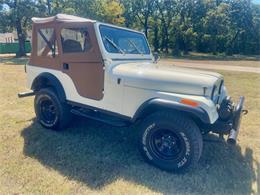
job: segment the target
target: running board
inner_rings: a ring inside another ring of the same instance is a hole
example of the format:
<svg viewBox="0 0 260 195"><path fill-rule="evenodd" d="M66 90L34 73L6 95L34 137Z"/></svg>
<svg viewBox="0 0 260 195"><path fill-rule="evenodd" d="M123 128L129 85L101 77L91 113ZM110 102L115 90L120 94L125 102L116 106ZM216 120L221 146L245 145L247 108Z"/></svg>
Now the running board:
<svg viewBox="0 0 260 195"><path fill-rule="evenodd" d="M121 120L116 120L115 117L112 117L101 113L97 111L91 111L93 110L87 111L80 109L72 109L71 112L72 113L76 115L81 116L98 121L103 122L110 125L120 127L129 126L129 122Z"/></svg>

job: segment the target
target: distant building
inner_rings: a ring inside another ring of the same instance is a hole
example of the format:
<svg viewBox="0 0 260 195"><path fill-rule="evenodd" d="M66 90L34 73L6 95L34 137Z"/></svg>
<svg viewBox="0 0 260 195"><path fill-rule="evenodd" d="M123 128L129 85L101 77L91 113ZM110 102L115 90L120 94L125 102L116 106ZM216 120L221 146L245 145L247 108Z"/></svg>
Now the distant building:
<svg viewBox="0 0 260 195"><path fill-rule="evenodd" d="M16 32L11 32L13 33L0 33L0 43L11 43L16 42L18 41L18 37ZM31 40L31 36L32 32L30 31L28 31L27 34L27 40Z"/></svg>
<svg viewBox="0 0 260 195"><path fill-rule="evenodd" d="M10 43L15 42L15 41L17 38L17 34L13 33L0 33L0 43Z"/></svg>

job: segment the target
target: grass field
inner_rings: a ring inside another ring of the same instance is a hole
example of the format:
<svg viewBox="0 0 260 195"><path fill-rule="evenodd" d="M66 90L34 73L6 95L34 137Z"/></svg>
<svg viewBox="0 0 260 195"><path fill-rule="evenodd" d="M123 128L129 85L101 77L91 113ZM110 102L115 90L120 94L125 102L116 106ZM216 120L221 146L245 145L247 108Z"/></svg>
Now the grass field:
<svg viewBox="0 0 260 195"><path fill-rule="evenodd" d="M260 74L228 72L221 72L225 77L227 86L231 95L237 97L242 94L246 96L246 104L249 114L242 119L241 130L237 146L231 147L225 143L211 142L205 142L201 159L197 167L186 174L182 175L171 174L157 169L145 163L137 150L136 135L138 129L134 127L124 128L117 128L93 121L80 118L76 118L69 129L59 133L44 129L35 121L35 115L33 109L33 98L17 99L17 93L26 90L24 67L19 65L19 60L9 59L11 60L1 60L0 65L0 167L0 194L114 194L194 194L260 194L260 120ZM214 135L210 139L217 139Z"/></svg>

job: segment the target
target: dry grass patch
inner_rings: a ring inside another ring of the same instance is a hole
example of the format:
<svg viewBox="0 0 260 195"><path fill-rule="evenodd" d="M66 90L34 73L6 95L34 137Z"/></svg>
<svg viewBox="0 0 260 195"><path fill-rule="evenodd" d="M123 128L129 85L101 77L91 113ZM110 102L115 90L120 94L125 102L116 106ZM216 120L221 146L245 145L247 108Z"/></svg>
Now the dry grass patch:
<svg viewBox="0 0 260 195"><path fill-rule="evenodd" d="M133 126L128 128L117 128L93 121L80 118L76 118L69 128L62 132L55 132L44 129L34 120L35 115L33 109L33 98L17 99L17 93L25 90L25 75L23 66L14 66L1 62L0 67L0 161L0 194L103 194L214 194L259 194L260 156L260 93L259 89L260 79L260 74L222 72L225 76L227 86L231 95L237 97L242 94L246 96L246 106L249 110L249 114L243 119L238 145L232 148L225 143L213 143L205 142L202 157L197 167L186 174L182 175L171 174L157 169L145 163L139 153L137 147L136 138L137 128Z"/></svg>

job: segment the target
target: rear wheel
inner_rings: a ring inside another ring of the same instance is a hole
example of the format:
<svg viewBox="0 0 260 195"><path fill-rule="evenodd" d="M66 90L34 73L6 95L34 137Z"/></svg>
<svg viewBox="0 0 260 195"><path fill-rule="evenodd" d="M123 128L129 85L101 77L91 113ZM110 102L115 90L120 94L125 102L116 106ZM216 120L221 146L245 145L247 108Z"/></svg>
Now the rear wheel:
<svg viewBox="0 0 260 195"><path fill-rule="evenodd" d="M43 88L45 89L41 89L38 93L37 91L34 102L35 111L37 119L42 126L46 128L57 130L61 130L67 127L71 119L70 106L65 103L61 103L59 99L56 94L52 88Z"/></svg>
<svg viewBox="0 0 260 195"><path fill-rule="evenodd" d="M147 117L144 121L142 125L140 148L143 155L148 162L162 169L167 171L178 172L182 172L195 165L198 161L201 155L202 149L202 137L199 129L195 123L189 118L184 115L170 112L157 112Z"/></svg>

